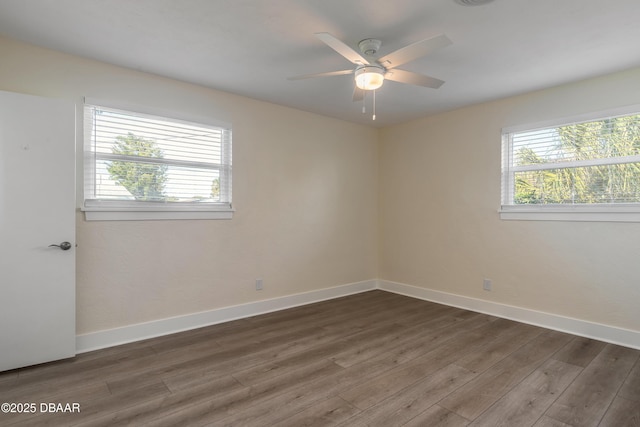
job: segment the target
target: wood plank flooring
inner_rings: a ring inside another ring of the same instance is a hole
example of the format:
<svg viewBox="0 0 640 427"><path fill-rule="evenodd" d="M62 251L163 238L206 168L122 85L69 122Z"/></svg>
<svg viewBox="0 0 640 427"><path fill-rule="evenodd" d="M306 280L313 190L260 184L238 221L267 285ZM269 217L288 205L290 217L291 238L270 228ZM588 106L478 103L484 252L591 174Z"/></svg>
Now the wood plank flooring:
<svg viewBox="0 0 640 427"><path fill-rule="evenodd" d="M0 373L0 402L37 403L36 413L0 413L0 426L115 426L126 425L181 426L493 426L612 426L640 426L640 351L380 291L374 291L79 355L73 359ZM41 403L79 403L81 413L41 412Z"/></svg>

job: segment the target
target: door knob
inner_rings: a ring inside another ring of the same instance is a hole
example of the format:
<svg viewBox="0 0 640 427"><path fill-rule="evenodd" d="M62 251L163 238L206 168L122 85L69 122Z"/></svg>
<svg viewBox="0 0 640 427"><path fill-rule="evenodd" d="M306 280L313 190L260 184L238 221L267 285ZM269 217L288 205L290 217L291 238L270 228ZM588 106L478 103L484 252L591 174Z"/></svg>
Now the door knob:
<svg viewBox="0 0 640 427"><path fill-rule="evenodd" d="M70 242L65 241L58 244L53 244L48 246L51 247L57 247L62 250L69 250L72 246Z"/></svg>

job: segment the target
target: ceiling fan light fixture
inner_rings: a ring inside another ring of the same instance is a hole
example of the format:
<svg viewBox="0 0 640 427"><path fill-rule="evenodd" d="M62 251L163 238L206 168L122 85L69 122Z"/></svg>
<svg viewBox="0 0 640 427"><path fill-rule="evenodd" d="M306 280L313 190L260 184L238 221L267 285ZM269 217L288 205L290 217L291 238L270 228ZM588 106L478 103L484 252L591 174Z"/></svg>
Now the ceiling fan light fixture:
<svg viewBox="0 0 640 427"><path fill-rule="evenodd" d="M357 87L363 90L375 90L379 88L383 85L384 79L384 70L382 67L371 65L367 65L358 68L355 72L355 81Z"/></svg>

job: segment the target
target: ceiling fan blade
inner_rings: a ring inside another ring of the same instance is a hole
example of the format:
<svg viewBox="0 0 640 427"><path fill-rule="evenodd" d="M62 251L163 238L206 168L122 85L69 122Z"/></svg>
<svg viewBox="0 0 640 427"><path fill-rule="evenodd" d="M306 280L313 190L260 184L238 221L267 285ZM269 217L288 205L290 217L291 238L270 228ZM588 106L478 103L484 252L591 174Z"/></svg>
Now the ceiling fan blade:
<svg viewBox="0 0 640 427"><path fill-rule="evenodd" d="M288 77L288 80L298 80L311 78L322 77L353 74L354 72L353 68L350 70L342 70L338 71L326 72L310 74Z"/></svg>
<svg viewBox="0 0 640 427"><path fill-rule="evenodd" d="M388 80L415 85L436 89L443 85L445 82L442 80L428 76L419 74L412 72L397 69L393 69L388 71L385 75L385 79Z"/></svg>
<svg viewBox="0 0 640 427"><path fill-rule="evenodd" d="M364 100L365 92L363 89L361 89L354 85L353 101L356 102Z"/></svg>
<svg viewBox="0 0 640 427"><path fill-rule="evenodd" d="M452 44L451 40L446 35L442 34L437 36L414 43L404 47L378 59L377 62L384 66L386 69L391 69L424 56L438 49Z"/></svg>
<svg viewBox="0 0 640 427"><path fill-rule="evenodd" d="M315 36L337 52L351 62L355 64L361 64L363 65L368 64L370 62L353 49L341 41L330 34L325 32L321 32L319 33L315 33Z"/></svg>

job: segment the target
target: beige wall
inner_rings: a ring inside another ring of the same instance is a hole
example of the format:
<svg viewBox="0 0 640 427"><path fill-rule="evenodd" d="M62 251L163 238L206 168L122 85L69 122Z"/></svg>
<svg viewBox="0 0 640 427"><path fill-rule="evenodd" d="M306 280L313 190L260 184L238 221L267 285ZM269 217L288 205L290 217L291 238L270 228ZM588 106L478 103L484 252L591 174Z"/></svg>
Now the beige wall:
<svg viewBox="0 0 640 427"><path fill-rule="evenodd" d="M78 243L77 290L79 334L378 278L639 331L640 327L640 223L617 223L500 221L497 212L500 202L500 128L640 103L640 69L475 106L384 129L377 130L34 47L0 38L0 89L77 100L84 96L150 105L199 117L211 116L234 123L233 196L237 213L231 221L85 222L81 214L77 216ZM483 277L493 280L493 292L482 291ZM265 291L254 291L255 278L264 278Z"/></svg>
<svg viewBox="0 0 640 427"><path fill-rule="evenodd" d="M85 222L81 213L77 217L77 330L80 334L372 279L377 278L377 130L101 63L0 39L0 89L31 94L80 100L83 96L151 106L197 117L212 117L233 122L233 203L237 213L232 220L207 221ZM264 291L255 291L255 278L264 279Z"/></svg>
<svg viewBox="0 0 640 427"><path fill-rule="evenodd" d="M500 204L501 128L640 103L640 68L591 80L470 107L385 129L381 132L380 153L380 263L379 278L416 286L639 331L640 322L640 223L502 221L497 214ZM483 278L493 280L493 292L482 291Z"/></svg>

